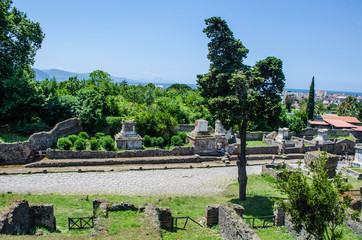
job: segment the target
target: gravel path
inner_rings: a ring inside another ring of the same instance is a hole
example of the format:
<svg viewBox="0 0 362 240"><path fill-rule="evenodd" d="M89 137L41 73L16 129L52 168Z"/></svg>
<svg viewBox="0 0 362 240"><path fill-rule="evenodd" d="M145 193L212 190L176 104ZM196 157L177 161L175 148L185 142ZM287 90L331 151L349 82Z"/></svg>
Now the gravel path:
<svg viewBox="0 0 362 240"><path fill-rule="evenodd" d="M60 194L108 194L131 195L155 195L159 196L165 195L178 196L176 195L211 196L216 195L225 189L229 184L237 181L237 167L223 167L219 168L205 168L181 169L114 172L56 173L20 175L4 175L0 176L0 193L4 193L8 192L19 193L45 194L49 193ZM261 174L261 166L247 166L247 174Z"/></svg>

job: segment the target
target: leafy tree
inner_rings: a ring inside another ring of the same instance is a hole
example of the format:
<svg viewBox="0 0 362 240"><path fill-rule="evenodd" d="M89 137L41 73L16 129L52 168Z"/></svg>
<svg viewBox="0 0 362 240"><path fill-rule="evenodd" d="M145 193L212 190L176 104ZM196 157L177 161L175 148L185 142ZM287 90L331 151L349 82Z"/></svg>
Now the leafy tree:
<svg viewBox="0 0 362 240"><path fill-rule="evenodd" d="M171 141L171 145L176 146L182 146L183 141L182 140L178 135L174 135L176 136L172 136Z"/></svg>
<svg viewBox="0 0 362 240"><path fill-rule="evenodd" d="M169 89L184 90L189 90L193 89L189 86L185 84L181 84L175 83L177 84L173 84L167 88Z"/></svg>
<svg viewBox="0 0 362 240"><path fill-rule="evenodd" d="M282 61L274 57L269 57L256 63L254 67L250 67L243 64L243 60L246 56L248 51L243 45L240 40L235 39L225 20L218 17L214 17L204 20L207 26L203 31L210 40L208 46L209 52L207 56L211 63L210 64L209 72L203 75L198 75L197 81L201 95L207 102L208 109L215 118L220 120L224 127L227 129L237 124L240 137L241 151L238 163L239 199L246 200L246 187L247 183L246 164L246 134L248 123L250 119L259 118L263 119L271 126L275 127L279 125L280 103L280 94L284 86L284 82L285 78L282 69Z"/></svg>
<svg viewBox="0 0 362 240"><path fill-rule="evenodd" d="M30 66L34 63L34 57L37 51L41 46L44 35L39 24L31 21L27 18L26 14L11 6L12 0L2 0L0 3L0 114L0 118L21 119L27 119L31 118L33 112L38 112L42 101L39 96L37 87L34 81L34 74Z"/></svg>
<svg viewBox="0 0 362 240"><path fill-rule="evenodd" d="M298 133L302 132L305 127L305 125L302 119L299 117L295 115L291 116L288 120L288 128L292 131L294 131Z"/></svg>
<svg viewBox="0 0 362 240"><path fill-rule="evenodd" d="M80 105L77 110L77 114L81 122L85 125L86 129L92 130L94 131L102 125L102 116L105 99L104 95L95 88L97 87L90 87L82 89L78 92L78 96Z"/></svg>
<svg viewBox="0 0 362 240"><path fill-rule="evenodd" d="M339 106L338 109L337 114L341 116L350 116L360 118L358 119L362 120L362 111L361 104L358 103L357 98L355 98L351 96L350 96L344 100Z"/></svg>
<svg viewBox="0 0 362 240"><path fill-rule="evenodd" d="M338 105L334 103L330 104L328 107L327 105L327 110L330 111L337 111Z"/></svg>
<svg viewBox="0 0 362 240"><path fill-rule="evenodd" d="M295 99L294 95L287 95L285 99L285 104L286 108L290 114L291 111L291 108L295 100Z"/></svg>
<svg viewBox="0 0 362 240"><path fill-rule="evenodd" d="M90 150L96 150L100 149L101 140L97 138L92 137L89 142L90 148Z"/></svg>
<svg viewBox="0 0 362 240"><path fill-rule="evenodd" d="M291 217L291 221L294 225L294 229L299 233L303 228L309 234L318 239L341 239L343 232L337 229L343 222L345 218L346 210L352 199L347 196L341 196L344 192L350 189L351 185L345 183L340 172L334 177L334 181L329 181L327 172L324 168L326 161L325 153L323 153L315 163L313 170L312 168L313 177L311 181L303 173L300 168L296 171L288 173L286 169L284 172L287 178L278 178L277 188L288 197L288 201L279 200L279 208L284 209Z"/></svg>
<svg viewBox="0 0 362 240"><path fill-rule="evenodd" d="M87 132L81 132L78 134L79 138L85 139L89 139L89 136Z"/></svg>
<svg viewBox="0 0 362 240"><path fill-rule="evenodd" d="M315 105L315 113L316 115L320 115L327 111L326 107L324 105L323 101L319 100L318 100Z"/></svg>
<svg viewBox="0 0 362 240"><path fill-rule="evenodd" d="M306 111L308 119L310 120L313 119L314 114L315 102L314 82L314 77L313 75L312 81L310 86L308 99Z"/></svg>
<svg viewBox="0 0 362 240"><path fill-rule="evenodd" d="M143 145L146 147L151 147L151 143L152 139L149 135L145 135L143 138Z"/></svg>

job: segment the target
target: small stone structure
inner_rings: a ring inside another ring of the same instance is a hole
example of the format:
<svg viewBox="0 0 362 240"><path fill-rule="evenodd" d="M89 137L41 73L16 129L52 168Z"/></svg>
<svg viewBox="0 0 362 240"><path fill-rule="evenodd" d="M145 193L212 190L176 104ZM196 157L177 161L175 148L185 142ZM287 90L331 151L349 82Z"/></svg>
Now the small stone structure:
<svg viewBox="0 0 362 240"><path fill-rule="evenodd" d="M277 169L285 169L286 167L286 165L281 163L275 163L273 164L266 164L262 166L262 174L267 174L271 176L276 179L280 178L284 176L283 172L274 170Z"/></svg>
<svg viewBox="0 0 362 240"><path fill-rule="evenodd" d="M313 140L313 142L317 143L318 141L318 144L328 144L332 143L328 138L328 130L326 129L318 129L317 134L318 132L317 138L316 136Z"/></svg>
<svg viewBox="0 0 362 240"><path fill-rule="evenodd" d="M194 148L195 155L196 154L217 154L216 138L208 132L208 122L205 120L196 120L195 123L195 129L187 135L187 139L189 143L191 143Z"/></svg>
<svg viewBox="0 0 362 240"><path fill-rule="evenodd" d="M257 235L248 225L249 224L244 223L241 216L237 214L237 213L234 209L224 205L220 205L219 208L219 217L218 222L220 230L224 239L228 240L241 239L259 240L260 239Z"/></svg>
<svg viewBox="0 0 362 240"><path fill-rule="evenodd" d="M0 142L0 165L17 164L22 164L27 162L34 157L34 152L40 150L44 150L53 146L56 145L58 138L65 137L71 134L78 134L82 129L81 123L78 118L73 118L58 123L51 131L47 132L42 132L36 133L30 136L29 140L24 142L10 143L4 143Z"/></svg>
<svg viewBox="0 0 362 240"><path fill-rule="evenodd" d="M148 216L152 216L156 219L153 222L159 223L159 227L163 229L171 229L173 226L173 222L171 210L169 207L160 207L152 204L148 204L144 207L139 205L139 207L127 202L124 202L119 204L111 203L106 199L93 199L93 213L96 218L103 217L108 217L108 212L121 211L127 211L125 210L135 211L146 212Z"/></svg>
<svg viewBox="0 0 362 240"><path fill-rule="evenodd" d="M362 168L362 144L359 144L355 145L355 154L354 158L353 165L357 167Z"/></svg>
<svg viewBox="0 0 362 240"><path fill-rule="evenodd" d="M121 132L116 135L115 138L115 144L118 149L141 149L142 147L142 142L143 140L140 135L136 133L135 128L135 124L136 124L135 120L131 120L127 121L128 120L122 120L122 128Z"/></svg>
<svg viewBox="0 0 362 240"><path fill-rule="evenodd" d="M22 235L29 234L32 227L44 227L50 230L56 230L56 221L54 215L54 210L53 205L41 204L29 205L26 200L20 200L12 203L4 212L0 214L0 234L17 235Z"/></svg>
<svg viewBox="0 0 362 240"><path fill-rule="evenodd" d="M329 177L329 178L333 178L336 174L336 170L338 162L338 158L339 159L337 155L327 153L326 156L327 160L325 164L324 168L327 169L327 173ZM305 153L304 158L305 166L310 169L315 163L321 155L323 153L319 151L312 151L314 152L309 152Z"/></svg>

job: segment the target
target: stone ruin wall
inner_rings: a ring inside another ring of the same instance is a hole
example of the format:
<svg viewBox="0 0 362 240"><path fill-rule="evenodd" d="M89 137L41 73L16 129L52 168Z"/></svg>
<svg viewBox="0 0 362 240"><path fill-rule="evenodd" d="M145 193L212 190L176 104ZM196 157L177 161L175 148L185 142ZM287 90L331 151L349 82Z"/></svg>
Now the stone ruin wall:
<svg viewBox="0 0 362 240"><path fill-rule="evenodd" d="M77 134L82 131L81 123L78 118L73 118L58 123L51 131L47 132L42 132L36 133L30 136L29 140L24 142L10 143L0 143L0 165L21 164L25 163L32 159L34 156L35 151L44 150L53 146L56 145L58 138L64 137L73 134Z"/></svg>
<svg viewBox="0 0 362 240"><path fill-rule="evenodd" d="M44 227L50 230L56 230L56 221L54 215L54 210L53 205L43 204L37 204L31 205L25 200L20 200L12 203L4 212L0 214L0 234L17 235L24 235L30 233L30 229L34 227Z"/></svg>

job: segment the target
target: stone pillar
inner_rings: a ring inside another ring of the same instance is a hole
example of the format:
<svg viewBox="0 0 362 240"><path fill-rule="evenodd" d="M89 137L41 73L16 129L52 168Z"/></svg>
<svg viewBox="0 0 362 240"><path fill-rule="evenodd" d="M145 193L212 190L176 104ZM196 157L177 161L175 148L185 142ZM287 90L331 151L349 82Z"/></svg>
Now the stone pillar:
<svg viewBox="0 0 362 240"><path fill-rule="evenodd" d="M157 210L159 214L159 218L160 226L162 229L172 229L173 227L173 220L171 212L171 209L168 207L157 207Z"/></svg>
<svg viewBox="0 0 362 240"><path fill-rule="evenodd" d="M219 212L219 206L221 205L216 204L214 205L210 205L206 206L205 211L206 226L210 227L218 224Z"/></svg>
<svg viewBox="0 0 362 240"><path fill-rule="evenodd" d="M280 209L276 209L274 212L275 218L275 226L279 227L280 226L284 226L285 224L285 211Z"/></svg>

